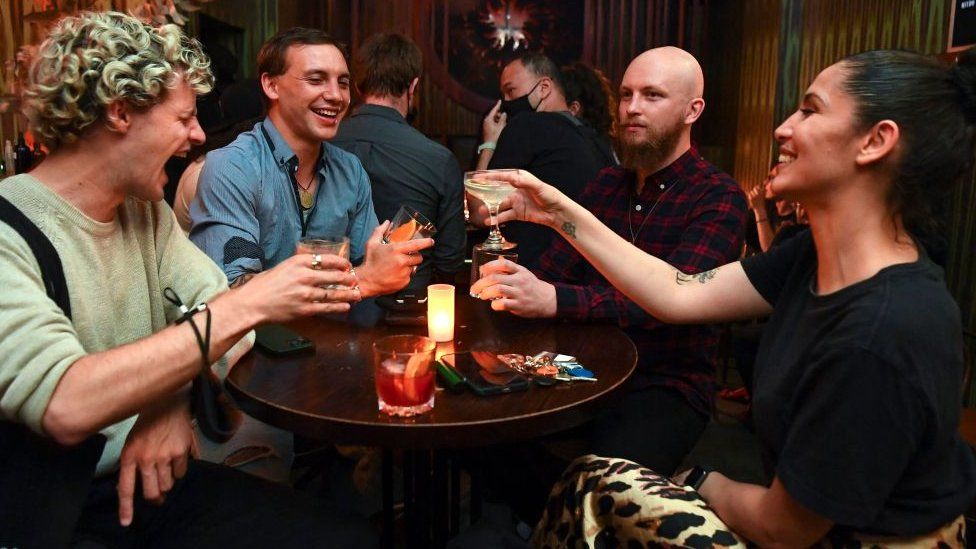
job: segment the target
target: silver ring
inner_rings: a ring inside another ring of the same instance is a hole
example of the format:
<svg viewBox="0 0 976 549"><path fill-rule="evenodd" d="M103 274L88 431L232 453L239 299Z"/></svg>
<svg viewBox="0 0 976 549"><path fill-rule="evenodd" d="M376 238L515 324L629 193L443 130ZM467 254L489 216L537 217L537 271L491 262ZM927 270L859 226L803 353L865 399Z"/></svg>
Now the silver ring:
<svg viewBox="0 0 976 549"><path fill-rule="evenodd" d="M313 259L311 264L311 268L314 269L319 269L321 265L321 255L317 253L313 255Z"/></svg>
<svg viewBox="0 0 976 549"><path fill-rule="evenodd" d="M416 265L412 267L412 274L415 274L417 272L418 266L416 266Z"/></svg>

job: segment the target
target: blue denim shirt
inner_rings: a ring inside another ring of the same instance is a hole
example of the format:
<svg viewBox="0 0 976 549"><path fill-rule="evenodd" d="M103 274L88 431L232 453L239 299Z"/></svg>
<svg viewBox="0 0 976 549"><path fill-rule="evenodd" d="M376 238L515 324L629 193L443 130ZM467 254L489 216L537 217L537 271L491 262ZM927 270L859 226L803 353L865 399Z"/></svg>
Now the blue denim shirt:
<svg viewBox="0 0 976 549"><path fill-rule="evenodd" d="M230 282L243 275L271 268L294 254L297 241L302 235L302 219L293 182L289 173L297 163L297 157L270 120L266 118L226 147L209 152L200 175L197 194L190 207L192 226L189 238L223 269ZM318 173L319 183L314 205L308 216L306 236L349 236L351 243L350 253L353 264L360 264L365 254L365 243L378 223L374 212L368 176L356 156L323 142Z"/></svg>

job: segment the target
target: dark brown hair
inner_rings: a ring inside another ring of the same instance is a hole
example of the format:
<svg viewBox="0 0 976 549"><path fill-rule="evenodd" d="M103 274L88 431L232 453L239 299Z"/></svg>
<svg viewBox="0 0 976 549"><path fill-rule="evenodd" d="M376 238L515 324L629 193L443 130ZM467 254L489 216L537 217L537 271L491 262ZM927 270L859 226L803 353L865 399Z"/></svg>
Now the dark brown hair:
<svg viewBox="0 0 976 549"><path fill-rule="evenodd" d="M972 49L962 52L956 65L947 68L936 59L913 52L889 50L868 51L843 59L841 65L846 74L844 89L855 100L854 115L858 129L865 130L882 120L892 120L898 125L904 145L898 161L894 184L889 198L910 232L922 237L939 229L932 209L971 167L973 159L974 127L976 123L976 52Z"/></svg>
<svg viewBox="0 0 976 549"><path fill-rule="evenodd" d="M392 96L397 97L404 94L413 80L421 76L423 69L423 58L419 47L408 38L400 34L390 33L380 33L372 36L363 43L354 56L353 71L359 92L364 95Z"/></svg>
<svg viewBox="0 0 976 549"><path fill-rule="evenodd" d="M295 45L331 45L337 48L345 60L347 56L344 45L334 39L327 33L321 30L301 27L294 27L279 32L263 44L257 56L257 70L259 78L266 73L271 76L277 76L283 74L287 71L287 49ZM266 96L262 98L267 108L268 100Z"/></svg>
<svg viewBox="0 0 976 549"><path fill-rule="evenodd" d="M578 101L582 109L579 118L588 124L600 134L615 135L615 120L617 109L616 101L608 80L601 71L581 62L561 68L565 97L567 104Z"/></svg>

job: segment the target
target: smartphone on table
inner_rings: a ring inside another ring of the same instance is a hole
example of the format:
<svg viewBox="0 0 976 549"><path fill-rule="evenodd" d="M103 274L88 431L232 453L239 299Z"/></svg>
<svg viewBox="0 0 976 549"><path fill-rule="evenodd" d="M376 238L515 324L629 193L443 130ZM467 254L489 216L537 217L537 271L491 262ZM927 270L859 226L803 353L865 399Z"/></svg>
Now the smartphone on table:
<svg viewBox="0 0 976 549"><path fill-rule="evenodd" d="M462 379L463 384L467 385L473 392L481 396L507 393L526 390L529 385L529 380L506 365L493 354L485 351L474 351L475 355L470 352L448 354L441 357L441 362Z"/></svg>
<svg viewBox="0 0 976 549"><path fill-rule="evenodd" d="M256 346L271 354L282 356L314 351L314 346L313 342L287 327L279 324L267 324L256 328Z"/></svg>

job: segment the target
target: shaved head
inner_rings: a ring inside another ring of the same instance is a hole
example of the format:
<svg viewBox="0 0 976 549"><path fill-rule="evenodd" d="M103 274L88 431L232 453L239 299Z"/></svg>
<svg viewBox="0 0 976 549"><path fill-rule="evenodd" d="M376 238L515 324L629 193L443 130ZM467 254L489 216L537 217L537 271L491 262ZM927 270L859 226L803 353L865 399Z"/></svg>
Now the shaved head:
<svg viewBox="0 0 976 549"><path fill-rule="evenodd" d="M669 89L682 94L689 99L702 97L704 92L704 77L701 67L696 58L686 51L672 46L666 46L648 50L636 57L628 66L627 73L633 71L648 71L653 72L662 84L667 84Z"/></svg>
<svg viewBox="0 0 976 549"><path fill-rule="evenodd" d="M675 47L660 47L643 52L630 63L621 81L618 110L621 131L618 137L622 163L628 168L651 173L668 165L690 148L691 127L704 110L703 90L704 78L699 62L690 53Z"/></svg>

